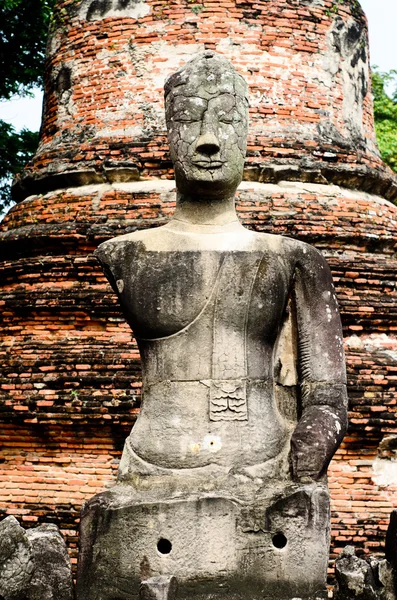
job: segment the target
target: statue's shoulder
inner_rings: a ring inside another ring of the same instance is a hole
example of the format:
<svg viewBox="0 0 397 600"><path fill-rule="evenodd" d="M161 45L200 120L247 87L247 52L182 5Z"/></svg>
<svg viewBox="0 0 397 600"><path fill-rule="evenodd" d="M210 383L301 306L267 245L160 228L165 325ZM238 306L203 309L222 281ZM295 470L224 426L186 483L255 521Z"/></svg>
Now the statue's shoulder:
<svg viewBox="0 0 397 600"><path fill-rule="evenodd" d="M329 264L320 250L313 246L301 241L290 238L285 238L285 246L288 250L288 254L295 273L297 276L306 281L306 284L312 284L319 289L323 286L328 289L332 284L332 276Z"/></svg>
<svg viewBox="0 0 397 600"><path fill-rule="evenodd" d="M326 262L320 250L311 245L299 240L285 236L268 234L266 237L269 239L270 243L277 251L296 264L308 264L312 262L319 262L321 263Z"/></svg>
<svg viewBox="0 0 397 600"><path fill-rule="evenodd" d="M126 253L132 254L138 251L144 252L147 247L152 245L153 240L161 237L161 231L163 227L158 227L149 229L137 231L112 238L100 244L94 252L94 254L102 264L106 264L110 266L117 264Z"/></svg>
<svg viewBox="0 0 397 600"><path fill-rule="evenodd" d="M306 256L310 256L313 254L321 254L317 249L306 243L293 238L277 234L264 233L260 232L255 232L254 234L255 246L259 249L272 253L276 253L280 257L284 258L288 261L296 262L297 259L301 260Z"/></svg>
<svg viewBox="0 0 397 600"><path fill-rule="evenodd" d="M292 272L299 270L302 274L329 271L329 267L327 262L320 250L311 245L299 240L285 236L262 233L256 233L256 247L267 253L274 256L285 265L286 269Z"/></svg>

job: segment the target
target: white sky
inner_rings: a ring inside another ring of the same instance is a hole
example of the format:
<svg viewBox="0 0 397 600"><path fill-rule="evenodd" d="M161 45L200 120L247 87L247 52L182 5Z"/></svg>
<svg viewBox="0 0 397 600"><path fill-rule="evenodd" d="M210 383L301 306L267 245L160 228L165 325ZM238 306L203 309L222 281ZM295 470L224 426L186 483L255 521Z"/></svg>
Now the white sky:
<svg viewBox="0 0 397 600"><path fill-rule="evenodd" d="M397 0L360 0L361 5L367 15L369 27L370 51L370 57L371 65L377 65L381 71L388 71L393 69L397 69L397 37L396 33L397 13Z"/></svg>
<svg viewBox="0 0 397 600"><path fill-rule="evenodd" d="M33 131L39 131L41 120L42 102L43 94L41 90L37 90L33 98L31 97L16 98L9 101L0 101L0 119L11 123L17 131L25 127Z"/></svg>
<svg viewBox="0 0 397 600"><path fill-rule="evenodd" d="M397 36L396 32L397 16L397 0L361 0L361 4L368 17L369 27L371 65L377 65L381 71L388 71L392 69L397 69ZM27 97L6 102L0 102L0 118L13 124L16 130L26 127L34 131L39 129L41 120L42 98L42 93L37 91L34 98Z"/></svg>

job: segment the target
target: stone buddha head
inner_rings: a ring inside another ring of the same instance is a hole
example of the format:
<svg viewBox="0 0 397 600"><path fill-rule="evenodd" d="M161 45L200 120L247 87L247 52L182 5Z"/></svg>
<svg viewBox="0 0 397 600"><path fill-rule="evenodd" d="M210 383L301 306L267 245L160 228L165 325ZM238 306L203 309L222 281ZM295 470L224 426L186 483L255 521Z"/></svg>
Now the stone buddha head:
<svg viewBox="0 0 397 600"><path fill-rule="evenodd" d="M214 199L234 194L242 178L246 149L248 125L248 88L246 83L228 60L212 51L206 51L199 54L167 79L165 86L166 119L171 156L174 164L178 193L196 198Z"/></svg>

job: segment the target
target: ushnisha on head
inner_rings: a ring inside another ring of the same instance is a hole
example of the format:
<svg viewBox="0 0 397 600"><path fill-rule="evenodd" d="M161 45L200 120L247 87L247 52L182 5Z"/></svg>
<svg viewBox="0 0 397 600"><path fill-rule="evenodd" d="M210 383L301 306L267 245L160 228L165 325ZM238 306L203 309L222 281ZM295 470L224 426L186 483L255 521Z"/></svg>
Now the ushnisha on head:
<svg viewBox="0 0 397 600"><path fill-rule="evenodd" d="M165 88L166 119L171 156L174 164L177 189L180 194L198 198L215 198L233 195L242 179L246 149L248 125L248 88L246 83L228 60L212 51L206 51L197 55L166 80Z"/></svg>

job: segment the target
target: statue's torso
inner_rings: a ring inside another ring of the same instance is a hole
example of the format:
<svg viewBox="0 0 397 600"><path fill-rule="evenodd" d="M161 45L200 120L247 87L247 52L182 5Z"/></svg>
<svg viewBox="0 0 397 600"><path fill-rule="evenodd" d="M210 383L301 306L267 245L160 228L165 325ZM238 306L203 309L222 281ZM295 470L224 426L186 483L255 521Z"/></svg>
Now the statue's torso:
<svg viewBox="0 0 397 600"><path fill-rule="evenodd" d="M114 243L110 269L127 318L137 338L143 363L143 407L129 440L132 450L147 462L169 468L191 468L214 464L229 466L247 466L264 462L278 455L286 443L287 427L276 406L273 388L273 352L282 323L293 277L293 263L282 248L285 244L281 238L241 230L238 235L232 233L223 235L177 233L161 228L147 233L119 238Z"/></svg>

